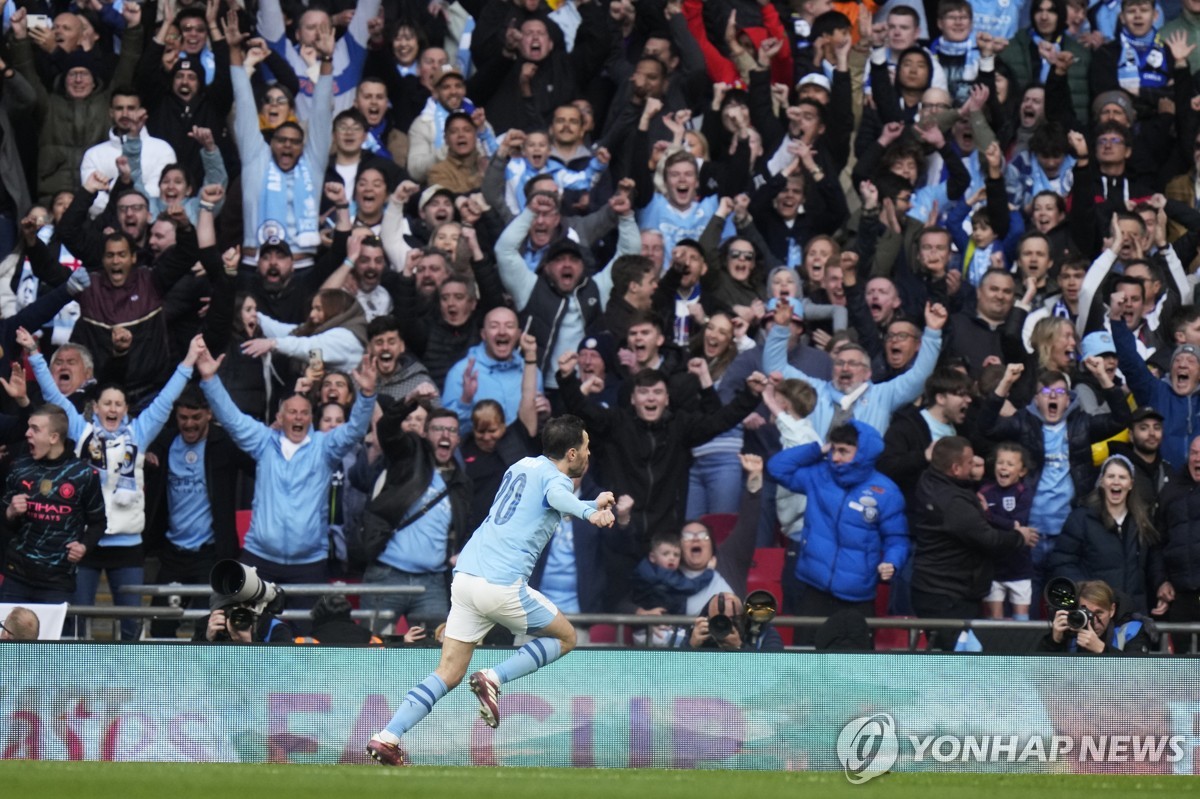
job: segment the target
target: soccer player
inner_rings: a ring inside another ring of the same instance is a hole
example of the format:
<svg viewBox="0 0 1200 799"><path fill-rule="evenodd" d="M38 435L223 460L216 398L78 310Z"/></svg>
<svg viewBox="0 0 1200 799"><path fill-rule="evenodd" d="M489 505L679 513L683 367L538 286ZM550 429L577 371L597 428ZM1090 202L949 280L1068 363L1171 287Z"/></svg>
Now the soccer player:
<svg viewBox="0 0 1200 799"><path fill-rule="evenodd" d="M472 673L468 684L480 702L480 715L492 729L499 725L498 697L501 685L527 675L568 653L575 646L575 629L551 602L527 584L540 554L564 514L573 515L601 528L613 526L613 493L604 491L591 503L576 498L571 480L585 475L589 458L589 439L581 419L567 415L551 419L542 430L543 456L524 458L508 469L486 519L466 544L457 561L451 592L451 603L439 667L408 693L386 728L372 737L365 751L382 765L404 766L406 755L399 738L428 714L435 703L461 682L476 646L497 622L517 634L539 634L497 667Z"/></svg>

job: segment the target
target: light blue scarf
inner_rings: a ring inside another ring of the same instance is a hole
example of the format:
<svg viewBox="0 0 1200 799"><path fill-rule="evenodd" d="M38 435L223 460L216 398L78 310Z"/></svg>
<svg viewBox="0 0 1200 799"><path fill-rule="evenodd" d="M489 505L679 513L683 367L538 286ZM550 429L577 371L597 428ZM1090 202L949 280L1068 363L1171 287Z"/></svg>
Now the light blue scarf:
<svg viewBox="0 0 1200 799"><path fill-rule="evenodd" d="M1158 28L1153 28L1144 36L1136 37L1129 33L1122 27L1119 34L1121 53L1117 76L1119 85L1127 91L1136 95L1141 87L1150 88L1161 88L1166 86L1168 78L1166 70L1167 59L1163 48L1158 42Z"/></svg>
<svg viewBox="0 0 1200 799"><path fill-rule="evenodd" d="M1069 193L1073 183L1073 168L1075 164L1075 158L1069 154L1065 157L1057 179L1050 179L1034 155L1030 154L1030 177L1032 181L1030 188L1030 197L1036 196L1039 192L1048 191L1065 196Z"/></svg>
<svg viewBox="0 0 1200 799"><path fill-rule="evenodd" d="M963 67L962 80L967 81L973 81L978 73L978 68L981 55L977 45L974 31L963 42L950 42L943 37L936 38L930 45L931 52L936 55L945 55L951 57L965 57L965 63Z"/></svg>
<svg viewBox="0 0 1200 799"><path fill-rule="evenodd" d="M268 159L268 164L259 205L259 238L261 244L273 236L285 239L293 250L314 251L320 242L318 230L318 196L314 190L316 184L306 156L301 156L292 172L283 172L273 158Z"/></svg>

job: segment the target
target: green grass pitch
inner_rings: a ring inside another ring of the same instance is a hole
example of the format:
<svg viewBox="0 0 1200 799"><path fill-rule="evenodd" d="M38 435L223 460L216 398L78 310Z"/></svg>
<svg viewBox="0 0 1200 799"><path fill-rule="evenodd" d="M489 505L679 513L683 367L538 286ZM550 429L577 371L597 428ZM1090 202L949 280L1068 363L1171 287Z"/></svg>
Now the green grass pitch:
<svg viewBox="0 0 1200 799"><path fill-rule="evenodd" d="M705 797L769 799L825 799L829 797L885 797L889 799L987 799L991 797L1059 798L1086 795L1090 798L1131 796L1196 797L1197 783L1185 777L1118 777L1114 776L947 774L887 774L861 786L851 786L840 773L802 772L701 771L415 767L392 770L377 766L301 766L297 765L116 763L38 761L0 761L0 782L3 797L38 799L77 797L92 799L202 799L268 797L292 799L367 799L374 797L430 799L472 797L495 799L701 799Z"/></svg>

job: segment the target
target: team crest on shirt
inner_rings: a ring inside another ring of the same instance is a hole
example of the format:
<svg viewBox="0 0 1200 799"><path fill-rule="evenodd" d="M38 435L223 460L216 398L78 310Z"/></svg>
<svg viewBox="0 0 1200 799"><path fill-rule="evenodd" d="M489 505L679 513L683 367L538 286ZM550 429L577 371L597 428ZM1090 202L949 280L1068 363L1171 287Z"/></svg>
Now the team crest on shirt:
<svg viewBox="0 0 1200 799"><path fill-rule="evenodd" d="M1011 496L1007 496L1002 498L1002 506L1005 511L1010 513L1014 511L1016 506L1016 497Z"/></svg>
<svg viewBox="0 0 1200 799"><path fill-rule="evenodd" d="M75 493L75 489L73 485L69 483L65 483L59 487L59 492L62 497L68 500L72 498Z"/></svg>
<svg viewBox="0 0 1200 799"><path fill-rule="evenodd" d="M198 454L194 451L188 451L184 457L185 462L190 465L194 465L198 459Z"/></svg>
<svg viewBox="0 0 1200 799"><path fill-rule="evenodd" d="M39 487L39 493L43 496L49 496L53 491L53 481L49 479L40 480Z"/></svg>

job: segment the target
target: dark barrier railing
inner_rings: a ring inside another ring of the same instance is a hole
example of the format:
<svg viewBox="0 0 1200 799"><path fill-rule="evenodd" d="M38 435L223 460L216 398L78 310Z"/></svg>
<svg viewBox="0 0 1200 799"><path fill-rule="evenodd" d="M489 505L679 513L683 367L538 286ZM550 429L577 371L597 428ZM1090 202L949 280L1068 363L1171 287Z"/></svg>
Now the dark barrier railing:
<svg viewBox="0 0 1200 799"><path fill-rule="evenodd" d="M867 618L867 627L872 630L894 629L908 631L906 647L891 646L889 650L921 651L923 635L935 631L949 634L952 639L965 630L986 634L990 632L1023 634L1031 641L1048 630L1048 622L986 619L956 620L903 617ZM567 619L584 629L599 625L613 628L612 640L581 642L583 646L604 647L624 647L632 645L629 629L641 629L662 625L687 629L694 621L694 617L683 615L595 614L568 614ZM195 621L208 615L206 610L186 610L175 607L153 607L70 606L67 613L88 619L109 618L175 619L182 621ZM282 585L285 593L296 596L349 595L409 595L424 592L422 587L333 583ZM1200 654L1200 624L1153 622L1153 628L1157 634L1157 654ZM127 585L121 591L149 596L209 596L211 588L205 585L168 585ZM817 628L827 620L823 617L799 616L779 616L771 623L780 628ZM390 611L371 611L359 610L352 613L353 618L368 620L372 626L378 621L390 621L396 616ZM289 610L280 615L286 620L307 620L308 612L301 610ZM85 626L84 638L90 637L90 626ZM789 647L790 650L803 650L809 647Z"/></svg>

